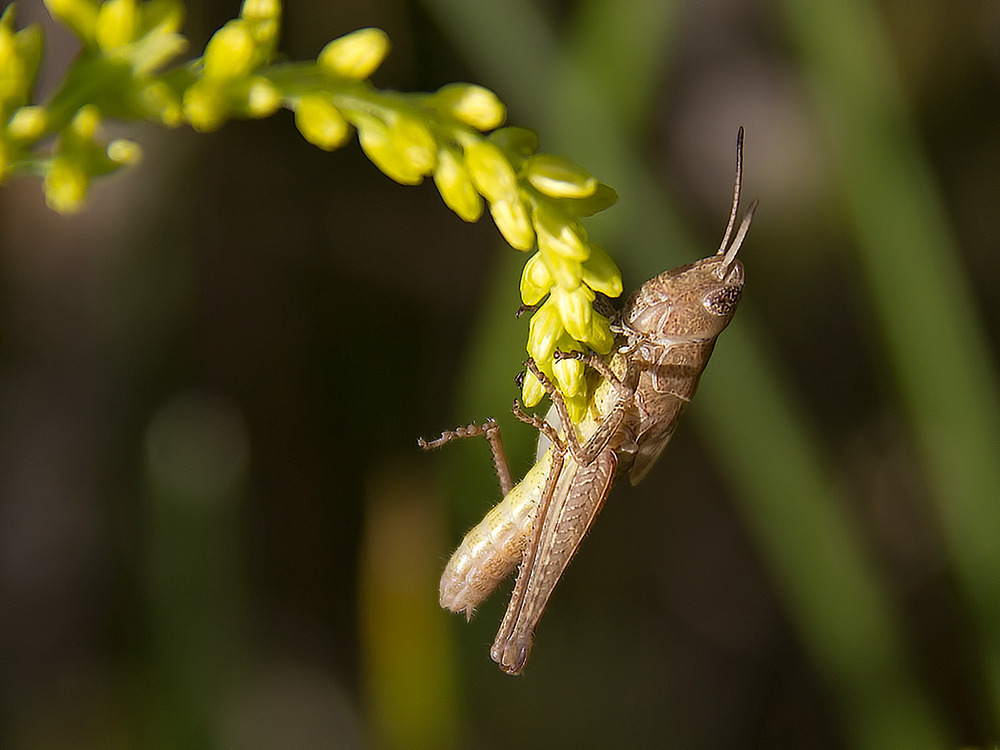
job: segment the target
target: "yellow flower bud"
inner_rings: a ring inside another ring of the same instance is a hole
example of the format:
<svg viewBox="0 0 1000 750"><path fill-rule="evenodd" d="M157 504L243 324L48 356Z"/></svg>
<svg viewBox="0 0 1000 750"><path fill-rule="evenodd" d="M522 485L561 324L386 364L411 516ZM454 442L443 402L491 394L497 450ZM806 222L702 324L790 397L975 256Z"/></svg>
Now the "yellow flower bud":
<svg viewBox="0 0 1000 750"><path fill-rule="evenodd" d="M40 106L25 106L17 110L11 118L7 126L7 133L12 137L20 140L29 141L35 140L43 134L49 122L48 114L45 108Z"/></svg>
<svg viewBox="0 0 1000 750"><path fill-rule="evenodd" d="M535 305L548 293L554 282L552 275L546 265L540 252L536 252L526 263L522 273L520 284L520 293L522 301L527 305Z"/></svg>
<svg viewBox="0 0 1000 750"><path fill-rule="evenodd" d="M567 290L571 290L577 287L581 280L582 268L580 262L555 252L546 246L539 244L539 250L546 266L552 275L557 285Z"/></svg>
<svg viewBox="0 0 1000 750"><path fill-rule="evenodd" d="M322 149L331 151L343 144L349 133L349 124L333 103L332 97L322 93L305 95L299 100L295 109L295 124L306 140Z"/></svg>
<svg viewBox="0 0 1000 750"><path fill-rule="evenodd" d="M532 315L529 325L527 351L538 362L544 362L550 359L558 341L564 334L564 328L558 307L549 299Z"/></svg>
<svg viewBox="0 0 1000 750"><path fill-rule="evenodd" d="M281 7L279 0L244 0L240 13L240 18L248 22L248 29L257 45L272 46L276 41L280 29Z"/></svg>
<svg viewBox="0 0 1000 750"><path fill-rule="evenodd" d="M165 82L157 80L149 83L142 88L140 95L144 106L158 117L166 125L170 127L178 127L183 121L183 113L179 102L174 92Z"/></svg>
<svg viewBox="0 0 1000 750"><path fill-rule="evenodd" d="M579 341L585 340L591 333L593 292L587 287L581 284L576 289L569 291L557 286L552 289L549 301L557 307L564 327L571 337Z"/></svg>
<svg viewBox="0 0 1000 750"><path fill-rule="evenodd" d="M604 294L609 297L618 297L623 289L620 271L607 253L601 247L589 242L590 257L582 264L581 277L584 283L593 290Z"/></svg>
<svg viewBox="0 0 1000 750"><path fill-rule="evenodd" d="M585 198L595 193L598 183L594 177L568 159L553 154L536 154L525 161L524 170L528 180L538 191L555 198Z"/></svg>
<svg viewBox="0 0 1000 750"><path fill-rule="evenodd" d="M532 407L538 404L546 394L544 388L534 374L530 372L527 372L522 385L522 400L525 407Z"/></svg>
<svg viewBox="0 0 1000 750"><path fill-rule="evenodd" d="M123 166L128 166L138 163L142 158L142 149L138 144L132 141L124 139L117 139L110 142L107 147L106 152L109 159L114 163Z"/></svg>
<svg viewBox="0 0 1000 750"><path fill-rule="evenodd" d="M254 21L271 20L276 20L280 19L281 11L281 4L279 0L244 0L240 13L240 17L245 19Z"/></svg>
<svg viewBox="0 0 1000 750"><path fill-rule="evenodd" d="M320 68L328 73L346 78L360 80L368 78L381 64L388 53L390 46L388 35L379 28L364 28L334 40L327 44L320 53L317 60Z"/></svg>
<svg viewBox="0 0 1000 750"><path fill-rule="evenodd" d="M414 173L421 178L433 171L437 163L437 144L433 136L425 124L416 118L404 115L400 115L389 127L388 137L391 145L410 166Z"/></svg>
<svg viewBox="0 0 1000 750"><path fill-rule="evenodd" d="M225 121L227 109L227 99L221 85L211 79L205 78L191 85L185 92L183 98L183 112L185 117L194 129L203 132L208 132L219 128Z"/></svg>
<svg viewBox="0 0 1000 750"><path fill-rule="evenodd" d="M564 395L572 397L579 395L586 389L586 382L584 378L584 364L578 359L561 359L553 362L553 372L557 386ZM567 342L564 345L561 341L560 349L564 351L580 350L580 346L573 346Z"/></svg>
<svg viewBox="0 0 1000 750"><path fill-rule="evenodd" d="M459 158L452 150L446 148L439 151L437 165L434 174L434 181L447 206L467 222L476 222L482 214L483 208L482 199L472 183Z"/></svg>
<svg viewBox="0 0 1000 750"><path fill-rule="evenodd" d="M456 83L443 87L431 97L431 103L463 122L482 131L491 130L501 125L507 115L504 105L493 92L481 86L464 83Z"/></svg>
<svg viewBox="0 0 1000 750"><path fill-rule="evenodd" d="M593 194L587 197L576 199L566 199L560 201L561 207L573 216L581 217L590 216L612 206L618 199L617 193L609 186L602 183L598 183Z"/></svg>
<svg viewBox="0 0 1000 750"><path fill-rule="evenodd" d="M282 96L278 89L268 80L261 76L255 76L249 82L246 97L246 114L252 117L261 118L268 117L279 109L282 104Z"/></svg>
<svg viewBox="0 0 1000 750"><path fill-rule="evenodd" d="M585 230L579 223L568 215L551 206L548 202L540 202L535 206L534 223L538 236L539 246L570 259L580 261L586 260L589 256Z"/></svg>
<svg viewBox="0 0 1000 750"><path fill-rule="evenodd" d="M63 214L75 213L81 209L87 192L89 181L87 174L79 164L63 159L56 159L50 164L44 179L44 188L47 205L54 210Z"/></svg>
<svg viewBox="0 0 1000 750"><path fill-rule="evenodd" d="M501 199L507 199L515 193L517 188L517 179L511 164L498 147L489 141L476 140L466 144L464 156L466 169L480 193L491 203Z"/></svg>
<svg viewBox="0 0 1000 750"><path fill-rule="evenodd" d="M434 169L436 158L433 138L425 128L411 120L400 120L391 128L380 120L366 115L362 116L355 115L360 144L368 157L378 168L395 181L409 185L419 184L425 175Z"/></svg>
<svg viewBox="0 0 1000 750"><path fill-rule="evenodd" d="M227 23L212 36L208 43L203 57L205 79L229 80L246 76L254 68L256 61L256 45L244 22L235 20Z"/></svg>
<svg viewBox="0 0 1000 750"><path fill-rule="evenodd" d="M490 203L490 212L499 230L509 244L517 250L528 251L534 246L535 236L531 226L527 208L522 200L516 196L512 199L500 199Z"/></svg>
<svg viewBox="0 0 1000 750"><path fill-rule="evenodd" d="M99 10L95 30L95 37L99 47L106 53L118 50L133 41L136 33L138 21L138 13L135 0L105 0Z"/></svg>
<svg viewBox="0 0 1000 750"><path fill-rule="evenodd" d="M582 339L590 348L599 354L603 355L609 353L614 343L614 337L611 331L610 322L607 318L595 311L592 315L591 328L586 337Z"/></svg>
<svg viewBox="0 0 1000 750"><path fill-rule="evenodd" d="M71 131L82 140L92 140L101 124L100 114L99 109L93 104L81 107L74 116L70 124Z"/></svg>
<svg viewBox="0 0 1000 750"><path fill-rule="evenodd" d="M87 44L93 41L100 7L97 0L44 0L46 7L51 15L62 22Z"/></svg>
<svg viewBox="0 0 1000 750"><path fill-rule="evenodd" d="M512 126L497 130L490 134L489 140L505 151L524 157L529 156L537 151L539 145L538 136L534 131L522 127Z"/></svg>

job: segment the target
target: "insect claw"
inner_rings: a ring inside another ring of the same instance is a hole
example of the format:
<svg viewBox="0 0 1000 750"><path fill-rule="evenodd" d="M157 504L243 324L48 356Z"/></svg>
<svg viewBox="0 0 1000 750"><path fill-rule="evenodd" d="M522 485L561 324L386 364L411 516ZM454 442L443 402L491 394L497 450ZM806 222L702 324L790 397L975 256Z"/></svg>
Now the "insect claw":
<svg viewBox="0 0 1000 750"><path fill-rule="evenodd" d="M518 389L522 389L524 384L524 380L526 376L526 371L522 370L515 376L514 381Z"/></svg>

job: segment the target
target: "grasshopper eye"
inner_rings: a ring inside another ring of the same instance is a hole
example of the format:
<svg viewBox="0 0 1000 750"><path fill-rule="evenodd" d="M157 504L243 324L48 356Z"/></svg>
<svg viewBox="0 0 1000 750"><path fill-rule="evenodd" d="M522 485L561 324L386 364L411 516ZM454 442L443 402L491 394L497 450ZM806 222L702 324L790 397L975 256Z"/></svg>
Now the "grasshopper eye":
<svg viewBox="0 0 1000 750"><path fill-rule="evenodd" d="M719 316L725 316L731 314L734 310L741 296L741 288L736 286L726 286L708 293L703 300L703 305L711 314Z"/></svg>

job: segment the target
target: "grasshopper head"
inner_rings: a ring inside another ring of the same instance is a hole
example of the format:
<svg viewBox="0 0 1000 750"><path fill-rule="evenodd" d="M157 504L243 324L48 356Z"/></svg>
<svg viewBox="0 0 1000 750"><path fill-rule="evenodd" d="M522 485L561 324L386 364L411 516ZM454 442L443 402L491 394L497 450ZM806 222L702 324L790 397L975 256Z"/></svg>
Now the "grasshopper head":
<svg viewBox="0 0 1000 750"><path fill-rule="evenodd" d="M708 341L718 336L731 320L740 298L744 282L744 268L736 256L748 230L758 202L751 203L731 244L729 242L738 212L741 190L743 129L740 128L737 143L737 163L734 195L730 218L723 240L716 254L696 262L678 267L659 275L642 286L630 300L622 315L623 324L647 340L665 343Z"/></svg>
<svg viewBox="0 0 1000 750"><path fill-rule="evenodd" d="M735 258L735 252L726 252L678 267L659 275L642 286L630 301L623 315L623 322L627 327L651 340L696 341L707 341L719 335L733 317L744 285L744 271L742 263ZM749 226L750 212L743 226Z"/></svg>

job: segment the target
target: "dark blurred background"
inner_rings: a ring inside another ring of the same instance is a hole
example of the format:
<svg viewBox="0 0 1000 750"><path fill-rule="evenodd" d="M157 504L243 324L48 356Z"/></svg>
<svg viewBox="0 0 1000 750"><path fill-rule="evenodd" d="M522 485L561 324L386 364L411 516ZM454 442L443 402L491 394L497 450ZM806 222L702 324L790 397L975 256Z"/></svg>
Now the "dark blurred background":
<svg viewBox="0 0 1000 750"><path fill-rule="evenodd" d="M997 178L1000 171L1000 4L969 0L820 3L751 0L497 3L289 0L280 49L291 59L312 59L328 40L365 25L386 29L394 49L374 79L383 88L426 91L463 79L491 87L509 106L509 122L538 130L544 150L567 155L619 190L621 202L587 226L622 267L627 291L662 269L715 252L728 215L737 127L746 127L744 200L760 197L760 208L742 254L748 279L738 323L722 337L697 399L657 467L640 487L618 486L550 604L525 676L503 676L487 656L510 584L468 623L437 608L437 579L451 549L499 496L485 442L470 441L429 456L416 450L416 437L493 416L503 423L516 473L530 465L532 432L509 417L527 324L514 318L521 256L505 246L488 218L468 226L447 210L431 185L395 185L364 158L355 142L331 154L304 143L287 113L203 135L132 125L113 131L142 143L145 162L96 186L86 212L67 219L46 210L39 184L24 177L0 188L0 745L14 748L530 747L827 748L985 745L996 741L1000 709L1000 581L997 357L1000 317ZM75 53L73 40L32 0L19 3L19 22L47 24L44 96ZM239 7L219 0L189 4L186 31L195 52Z"/></svg>

